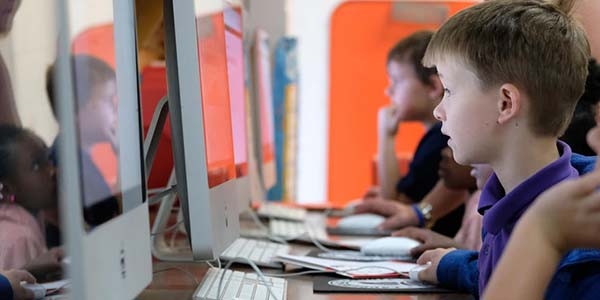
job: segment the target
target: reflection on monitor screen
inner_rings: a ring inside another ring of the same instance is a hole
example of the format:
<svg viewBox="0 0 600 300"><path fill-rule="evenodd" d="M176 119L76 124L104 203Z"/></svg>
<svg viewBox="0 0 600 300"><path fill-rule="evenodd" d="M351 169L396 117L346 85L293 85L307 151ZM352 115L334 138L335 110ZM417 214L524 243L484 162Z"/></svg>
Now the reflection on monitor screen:
<svg viewBox="0 0 600 300"><path fill-rule="evenodd" d="M169 89L168 101L171 124L175 168L177 179L177 194L180 200L185 224L194 260L216 259L239 235L239 213L236 201L237 197L234 145L232 129L232 110L230 100L223 4L221 0L165 0L165 39L167 74Z"/></svg>
<svg viewBox="0 0 600 300"><path fill-rule="evenodd" d="M59 41L58 56L54 72L55 94L60 126L58 156L61 197L61 214L65 236L68 243L66 249L70 257L69 272L72 282L72 299L133 299L150 282L152 275L151 267L148 207L146 201L140 125L134 6L134 0L66 0L58 2Z"/></svg>
<svg viewBox="0 0 600 300"><path fill-rule="evenodd" d="M226 7L224 11L225 32L225 36L227 59L227 65L232 126L233 142L236 171L236 177L239 178L248 175L248 148L245 100L244 67L244 56L241 13L238 9L231 7Z"/></svg>
<svg viewBox="0 0 600 300"><path fill-rule="evenodd" d="M197 16L196 22L198 46L198 53L200 72L202 102L204 112L204 122L209 182L209 187L214 187L229 180L235 178L235 165L232 136L231 112L229 98L229 91L224 87L228 81L227 71L223 16L220 14L207 16Z"/></svg>

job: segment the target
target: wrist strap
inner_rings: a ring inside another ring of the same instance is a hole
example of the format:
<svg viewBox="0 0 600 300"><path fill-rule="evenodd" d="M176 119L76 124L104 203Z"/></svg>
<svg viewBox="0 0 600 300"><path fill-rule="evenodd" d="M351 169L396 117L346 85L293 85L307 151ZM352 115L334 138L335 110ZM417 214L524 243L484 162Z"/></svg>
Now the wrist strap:
<svg viewBox="0 0 600 300"><path fill-rule="evenodd" d="M425 224L425 218L418 204L414 204L411 206L415 212L418 219L418 227L423 228Z"/></svg>

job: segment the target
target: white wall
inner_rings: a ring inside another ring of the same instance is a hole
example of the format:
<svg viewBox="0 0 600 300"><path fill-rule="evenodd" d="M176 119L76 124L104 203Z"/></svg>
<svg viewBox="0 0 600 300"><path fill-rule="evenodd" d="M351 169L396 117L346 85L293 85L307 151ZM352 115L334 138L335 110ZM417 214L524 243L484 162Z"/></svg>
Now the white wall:
<svg viewBox="0 0 600 300"><path fill-rule="evenodd" d="M17 107L23 126L31 129L39 135L47 144L51 144L57 132L57 125L53 117L46 94L45 83L45 75L47 67L53 62L56 52L56 34L54 22L55 18L54 8L56 4L54 0L35 1L31 0L24 0L15 17L13 28L10 34L0 42L0 49L9 69Z"/></svg>
<svg viewBox="0 0 600 300"><path fill-rule="evenodd" d="M328 139L329 93L329 32L330 18L336 7L344 0L288 0L286 9L287 19L287 34L298 38L299 97L298 102L298 133L297 198L300 203L322 202L327 200L328 171L327 166Z"/></svg>

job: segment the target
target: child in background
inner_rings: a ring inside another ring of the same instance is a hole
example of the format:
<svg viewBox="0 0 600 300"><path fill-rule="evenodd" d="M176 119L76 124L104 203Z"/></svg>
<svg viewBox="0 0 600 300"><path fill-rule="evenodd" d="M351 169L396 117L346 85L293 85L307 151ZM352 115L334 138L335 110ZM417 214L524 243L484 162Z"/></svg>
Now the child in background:
<svg viewBox="0 0 600 300"><path fill-rule="evenodd" d="M564 0L552 3L534 0L498 0L484 2L463 10L448 20L432 38L424 58L424 64L436 66L445 90L444 98L434 111L435 117L442 121L442 132L450 137L448 144L453 150L455 160L461 164L489 164L494 172L483 189L478 210L483 214L483 243L479 254L463 250L443 249L426 251L418 260L420 264L431 262L430 266L419 273L419 279L452 288L468 290L476 295L483 291L507 243L515 224L539 194L562 181L580 176L577 170L571 166L571 148L557 139L567 127L578 98L583 94L590 48L584 32L570 14L573 7L573 1ZM600 261L600 251L578 249L565 255L546 294L547 299L589 298L600 293L600 269L590 270L587 265Z"/></svg>
<svg viewBox="0 0 600 300"><path fill-rule="evenodd" d="M598 113L599 108L598 103L600 100L600 68L595 59L591 59L588 64L588 76L586 80L585 89L584 93L578 101L573 117L569 126L563 135L560 139L567 143L572 149L574 153L585 155L597 155L590 147L586 141L586 135L590 129L596 126L600 117Z"/></svg>
<svg viewBox="0 0 600 300"><path fill-rule="evenodd" d="M417 210L424 210L417 206L439 181L438 168L441 159L440 152L447 144L447 137L440 132L441 124L432 116L432 111L441 99L443 92L441 84L435 68L424 67L421 62L427 46L433 35L432 31L418 31L403 39L390 50L387 60L387 69L389 84L385 92L391 101L391 105L380 109L378 115L378 166L380 187L367 192L364 202L356 207L356 213L372 212L386 216L392 212L402 212L412 217L413 225L419 225ZM399 123L413 121L421 122L427 129L416 150L407 174L400 174L396 157L395 142ZM458 230L464 209L460 208L438 221L432 229L452 237ZM441 185L442 193L461 198L465 196L465 190L455 191L446 189ZM369 209L373 203L383 205L384 209ZM397 203L384 199L395 199ZM386 208L391 206L392 210Z"/></svg>
<svg viewBox="0 0 600 300"><path fill-rule="evenodd" d="M27 264L47 251L39 213L43 210L57 207L57 191L55 167L49 158L49 150L38 136L27 130L10 125L0 125L0 265L0 269L22 268Z"/></svg>

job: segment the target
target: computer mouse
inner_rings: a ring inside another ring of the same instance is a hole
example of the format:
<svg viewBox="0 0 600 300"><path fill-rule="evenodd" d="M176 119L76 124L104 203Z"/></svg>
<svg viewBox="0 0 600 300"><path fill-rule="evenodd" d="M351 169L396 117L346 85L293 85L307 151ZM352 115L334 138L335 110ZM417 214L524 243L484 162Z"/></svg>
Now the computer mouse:
<svg viewBox="0 0 600 300"><path fill-rule="evenodd" d="M21 286L25 289L32 291L34 295L34 299L43 299L46 295L46 289L43 285L36 283L27 283L21 282Z"/></svg>
<svg viewBox="0 0 600 300"><path fill-rule="evenodd" d="M385 218L382 216L374 214L357 214L341 218L338 222L336 226L338 229L351 230L355 229L360 230L374 229L384 222Z"/></svg>
<svg viewBox="0 0 600 300"><path fill-rule="evenodd" d="M383 237L385 238L380 238L368 243L361 247L361 253L364 255L387 256L409 256L411 249L422 244L418 241L410 238L402 237Z"/></svg>

